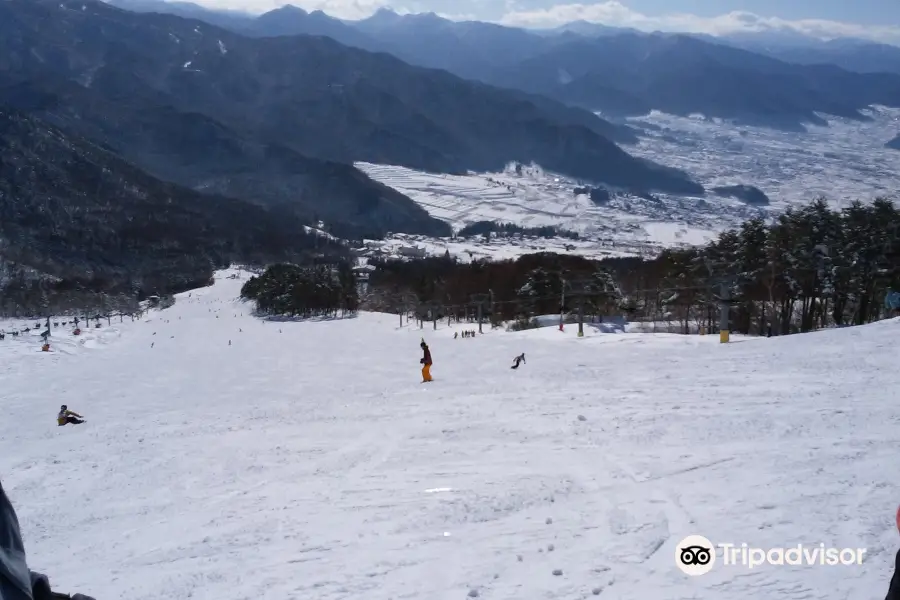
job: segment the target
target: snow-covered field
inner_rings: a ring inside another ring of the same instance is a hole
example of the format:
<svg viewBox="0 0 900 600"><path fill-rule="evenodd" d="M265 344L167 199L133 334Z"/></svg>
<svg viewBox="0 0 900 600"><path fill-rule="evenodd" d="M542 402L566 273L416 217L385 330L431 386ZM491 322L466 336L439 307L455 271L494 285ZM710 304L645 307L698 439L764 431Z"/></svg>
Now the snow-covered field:
<svg viewBox="0 0 900 600"><path fill-rule="evenodd" d="M657 112L630 121L646 134L636 146L624 147L629 153L685 170L707 188L741 184L758 186L773 201L769 208L759 208L710 194L705 198L684 198L659 194L654 200L629 195L616 198L599 207L586 195L574 194L582 183L536 169L460 176L425 173L401 167L360 163L356 165L369 176L404 193L424 207L434 217L445 220L458 229L478 221L502 221L529 227L552 225L580 233L584 241L574 244L564 239L479 243L463 240L415 240L418 245L430 252L508 258L534 251L532 246L596 258L657 252L664 247L702 243L756 215L768 218L790 206L823 196L839 207L857 199L867 201L879 196L896 198L900 183L900 152L883 147L900 129L900 110L874 106L865 112L872 120L864 122L828 117L828 127L809 127L806 133L785 132L697 118L677 117ZM392 252L410 240L399 237L388 241L384 250Z"/></svg>
<svg viewBox="0 0 900 600"><path fill-rule="evenodd" d="M616 198L603 206L597 206L586 194L574 194L578 182L531 167L519 174L512 167L501 173L458 175L426 173L402 167L357 163L357 167L374 179L405 194L418 203L434 217L449 222L456 230L478 221L496 221L528 227L556 226L579 234L583 240L575 241L563 238L520 241L494 240L489 244L475 240L428 239L415 236L398 236L388 240L383 249L392 253L393 246L407 244L411 239L431 253L443 253L446 249L458 257L471 251L474 255L505 258L533 252L535 247L549 251L568 252L594 258L639 254L658 250L665 246L701 243L714 237L728 225L735 225L761 213L736 201L716 198L716 207L703 198L678 198L661 195L655 200L631 196Z"/></svg>
<svg viewBox="0 0 900 600"><path fill-rule="evenodd" d="M363 314L355 319L313 322L263 322L234 300L242 282L219 275L215 286L180 295L174 308L86 332L80 339L54 331L52 353L40 353L36 337L0 341L0 477L19 513L31 568L49 573L55 588L104 598L254 600L317 599L528 599L708 600L865 599L884 596L899 538L893 522L898 490L897 321L785 338L735 340L723 346L713 337L593 332L576 338L575 328L486 333L474 339L452 339L458 328L410 329L392 315ZM675 567L676 544L688 534L763 548L801 544L868 549L861 566L766 566L749 569L719 564L707 575L690 579ZM432 347L434 383L420 384L418 341L423 335ZM85 425L56 427L55 415L62 402L89 419ZM511 371L513 356L525 352L527 363Z"/></svg>
<svg viewBox="0 0 900 600"><path fill-rule="evenodd" d="M417 248L424 251L429 256L442 256L447 252L464 262L475 259L489 258L493 260L513 259L522 255L540 252L553 252L594 258L651 255L655 253L645 244L632 241L626 239L617 241L587 239L575 240L564 238L543 238L533 237L521 239L493 238L489 241L480 237L466 238L431 238L426 236L407 234L395 234L383 240L367 240L377 251L390 256L402 256L403 248Z"/></svg>
<svg viewBox="0 0 900 600"><path fill-rule="evenodd" d="M769 196L775 210L823 196L837 206L843 206L854 200L869 201L880 196L897 198L900 187L900 152L883 146L900 131L900 108L873 107L862 112L870 121L856 121L822 114L829 126L807 126L807 133L784 132L760 127L738 126L719 120L676 117L655 111L649 116L632 120L632 124L646 123L657 129L648 129L638 145L625 147L629 153L687 171L706 187L740 184L755 185Z"/></svg>

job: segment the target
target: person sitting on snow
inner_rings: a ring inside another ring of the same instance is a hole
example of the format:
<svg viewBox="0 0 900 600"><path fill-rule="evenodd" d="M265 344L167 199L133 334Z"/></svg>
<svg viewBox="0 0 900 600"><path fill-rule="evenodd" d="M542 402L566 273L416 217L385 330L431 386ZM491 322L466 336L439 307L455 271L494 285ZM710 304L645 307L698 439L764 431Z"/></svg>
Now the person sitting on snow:
<svg viewBox="0 0 900 600"><path fill-rule="evenodd" d="M58 414L58 425L63 426L67 424L80 424L85 422L80 414L76 413L73 411L68 410L67 405L62 405L59 413Z"/></svg>
<svg viewBox="0 0 900 600"><path fill-rule="evenodd" d="M523 352L522 354L514 358L514 363L511 367L511 369L516 369L519 367L520 363L524 363L525 361L525 355Z"/></svg>

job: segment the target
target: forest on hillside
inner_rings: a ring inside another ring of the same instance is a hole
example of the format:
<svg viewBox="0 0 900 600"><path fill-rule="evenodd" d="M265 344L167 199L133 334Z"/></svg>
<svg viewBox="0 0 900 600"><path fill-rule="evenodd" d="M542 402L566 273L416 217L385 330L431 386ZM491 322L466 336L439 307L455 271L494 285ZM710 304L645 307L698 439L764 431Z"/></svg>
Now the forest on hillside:
<svg viewBox="0 0 900 600"><path fill-rule="evenodd" d="M455 236L459 238L470 238L480 236L500 238L506 238L520 236L529 236L545 238L553 238L560 237L575 240L580 238L579 234L559 227L551 226L525 227L510 223L503 223L492 221L478 221L463 227Z"/></svg>
<svg viewBox="0 0 900 600"><path fill-rule="evenodd" d="M867 323L885 316L884 300L887 290L900 288L900 212L891 200L879 199L870 204L856 203L835 211L823 199L786 211L771 223L755 218L704 246L664 251L653 259L630 258L591 260L575 256L544 253L523 256L515 260L463 263L449 257L413 261L387 260L376 263L364 307L392 312L413 312L424 318L471 316L477 304L492 321L525 321L536 315L577 311L579 304L587 317L626 314L632 320L675 322L685 332L700 326L716 330L720 298L730 299L731 331L748 334L780 335L832 326Z"/></svg>
<svg viewBox="0 0 900 600"><path fill-rule="evenodd" d="M331 265L303 266L288 264L272 264L260 275L253 277L242 286L241 299L255 303L258 314L307 318L318 317L332 317L354 315L359 308L359 298L356 280L350 264L344 260Z"/></svg>
<svg viewBox="0 0 900 600"><path fill-rule="evenodd" d="M135 167L103 146L19 112L0 107L0 317L39 317L100 312L134 312L138 302L152 295L168 295L206 285L215 271L233 263L263 265L278 261L301 263L341 259L347 255L346 246L305 229L306 222L289 208L265 207L246 201L203 193L161 180Z"/></svg>

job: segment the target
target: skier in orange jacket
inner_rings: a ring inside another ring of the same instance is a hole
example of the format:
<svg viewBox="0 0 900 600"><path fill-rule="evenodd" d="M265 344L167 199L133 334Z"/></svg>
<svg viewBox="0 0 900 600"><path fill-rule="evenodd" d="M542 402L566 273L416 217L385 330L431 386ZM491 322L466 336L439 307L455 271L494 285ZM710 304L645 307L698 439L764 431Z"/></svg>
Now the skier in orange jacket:
<svg viewBox="0 0 900 600"><path fill-rule="evenodd" d="M431 382L433 380L430 374L430 368L433 363L430 351L428 346L423 339L421 342L420 346L423 351L423 358L419 361L423 365L422 372L423 382Z"/></svg>

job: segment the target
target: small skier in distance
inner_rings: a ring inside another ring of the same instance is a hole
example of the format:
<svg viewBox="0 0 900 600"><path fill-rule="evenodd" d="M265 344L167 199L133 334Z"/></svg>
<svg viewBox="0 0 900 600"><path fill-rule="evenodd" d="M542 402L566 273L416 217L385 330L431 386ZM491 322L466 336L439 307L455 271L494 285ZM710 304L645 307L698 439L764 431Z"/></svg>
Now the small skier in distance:
<svg viewBox="0 0 900 600"><path fill-rule="evenodd" d="M423 382L431 382L433 380L430 374L430 368L432 364L432 359L429 347L428 346L423 339L420 344L420 346L423 351L423 357L419 363L423 365L422 372Z"/></svg>
<svg viewBox="0 0 900 600"><path fill-rule="evenodd" d="M85 422L82 416L74 411L68 410L67 405L62 405L58 417L58 426L63 426L67 424L81 424Z"/></svg>
<svg viewBox="0 0 900 600"><path fill-rule="evenodd" d="M511 369L517 369L520 365L520 363L524 363L525 361L525 355L523 352L522 354L514 358L514 363L511 367Z"/></svg>

